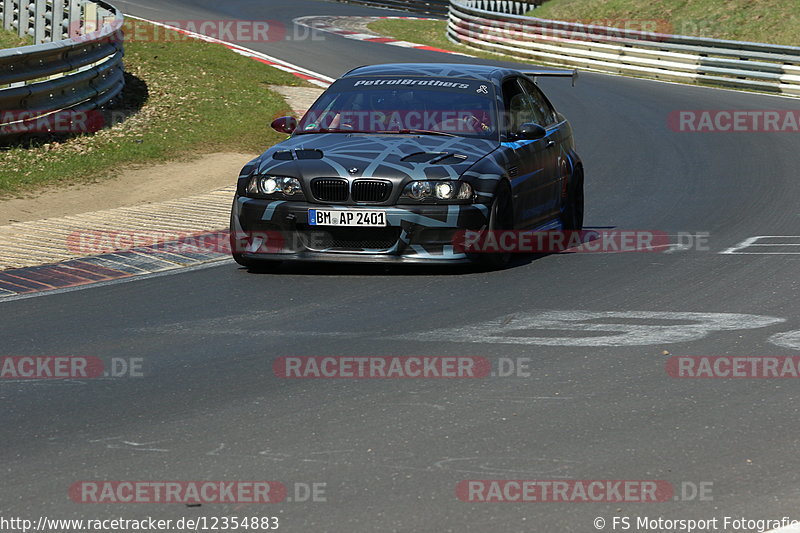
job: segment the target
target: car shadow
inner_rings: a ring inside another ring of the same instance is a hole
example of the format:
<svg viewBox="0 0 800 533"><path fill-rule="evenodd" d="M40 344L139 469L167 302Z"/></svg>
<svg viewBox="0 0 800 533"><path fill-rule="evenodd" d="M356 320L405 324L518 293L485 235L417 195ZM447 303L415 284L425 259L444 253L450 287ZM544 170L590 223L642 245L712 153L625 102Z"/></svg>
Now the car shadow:
<svg viewBox="0 0 800 533"><path fill-rule="evenodd" d="M396 264L329 262L285 262L266 271L241 267L240 270L257 275L334 276L456 276L497 273L529 265L542 258L552 255L571 255L579 252L567 250L560 252L514 254L507 266L501 269L487 269L476 264L455 264L451 265L443 264L432 265L424 264ZM613 230L617 226L592 226L583 229L598 231ZM589 239L587 243L597 239Z"/></svg>
<svg viewBox="0 0 800 533"><path fill-rule="evenodd" d="M528 254L513 257L509 264L505 268L492 270L484 268L479 265L466 263L449 265L445 264L428 265L424 264L397 264L329 262L314 262L288 261L267 270L240 268L240 270L252 275L305 276L421 276L429 277L434 276L460 276L497 273L527 265L540 258L550 254Z"/></svg>

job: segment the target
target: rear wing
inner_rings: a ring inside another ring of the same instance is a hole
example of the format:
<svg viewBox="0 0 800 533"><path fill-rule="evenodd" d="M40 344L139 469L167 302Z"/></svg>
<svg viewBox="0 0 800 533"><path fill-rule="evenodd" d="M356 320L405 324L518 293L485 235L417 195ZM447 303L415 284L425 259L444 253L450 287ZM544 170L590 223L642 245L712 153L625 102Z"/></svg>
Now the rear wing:
<svg viewBox="0 0 800 533"><path fill-rule="evenodd" d="M572 80L572 85L574 88L578 75L578 70L576 69L570 70L528 70L522 71L522 73L532 78L536 83L536 78L541 76L544 77L570 77Z"/></svg>

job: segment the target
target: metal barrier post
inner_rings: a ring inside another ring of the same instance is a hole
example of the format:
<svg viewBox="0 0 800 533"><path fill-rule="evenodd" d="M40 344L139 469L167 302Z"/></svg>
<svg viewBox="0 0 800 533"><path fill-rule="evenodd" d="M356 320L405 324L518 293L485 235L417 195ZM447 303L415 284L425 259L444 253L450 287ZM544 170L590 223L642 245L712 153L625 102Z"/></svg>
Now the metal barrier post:
<svg viewBox="0 0 800 533"><path fill-rule="evenodd" d="M34 44L41 44L47 41L46 28L46 15L46 0L34 0L34 17L33 21L34 37Z"/></svg>
<svg viewBox="0 0 800 533"><path fill-rule="evenodd" d="M3 0L3 26L5 30L10 31L13 29L14 11L15 5L14 7L15 2L12 0Z"/></svg>
<svg viewBox="0 0 800 533"><path fill-rule="evenodd" d="M64 0L52 0L51 31L51 41L57 41L65 38L64 19L65 21L65 4Z"/></svg>
<svg viewBox="0 0 800 533"><path fill-rule="evenodd" d="M69 0L68 9L68 31L67 38L73 38L81 35L81 13L80 0Z"/></svg>
<svg viewBox="0 0 800 533"><path fill-rule="evenodd" d="M18 36L21 37L28 35L30 11L30 4L31 0L19 0L18 27Z"/></svg>

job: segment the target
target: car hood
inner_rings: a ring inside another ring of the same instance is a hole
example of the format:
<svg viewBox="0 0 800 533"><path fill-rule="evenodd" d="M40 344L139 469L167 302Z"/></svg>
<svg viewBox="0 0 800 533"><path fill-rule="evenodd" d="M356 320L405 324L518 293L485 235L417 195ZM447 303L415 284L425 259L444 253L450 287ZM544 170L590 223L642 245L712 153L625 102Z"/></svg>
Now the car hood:
<svg viewBox="0 0 800 533"><path fill-rule="evenodd" d="M402 134L389 134L385 135L332 133L328 134L306 134L296 135L287 140L272 147L249 165L249 170L254 170L259 174L271 174L309 179L317 177L377 177L403 181L407 179L456 179L479 160L499 147L499 141L432 135Z"/></svg>

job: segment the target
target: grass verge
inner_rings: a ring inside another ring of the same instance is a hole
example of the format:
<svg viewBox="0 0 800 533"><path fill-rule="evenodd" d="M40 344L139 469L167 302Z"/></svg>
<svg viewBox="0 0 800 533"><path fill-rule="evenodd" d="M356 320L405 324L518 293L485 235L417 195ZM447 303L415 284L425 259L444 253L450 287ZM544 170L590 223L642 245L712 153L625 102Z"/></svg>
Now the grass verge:
<svg viewBox="0 0 800 533"><path fill-rule="evenodd" d="M596 22L603 25L639 29L637 22L656 21L659 30L668 33L699 36L713 38L800 46L800 11L797 0L727 0L723 2L718 0L679 0L656 2L649 0L550 0L528 14L541 18L589 23Z"/></svg>
<svg viewBox="0 0 800 533"><path fill-rule="evenodd" d="M13 48L33 44L33 38L29 36L19 37L17 33L0 28L0 49Z"/></svg>
<svg viewBox="0 0 800 533"><path fill-rule="evenodd" d="M124 121L95 133L64 139L34 142L24 146L7 146L0 149L0 194L5 196L55 184L95 181L112 176L122 165L151 163L186 158L198 154L228 151L257 153L286 137L269 129L269 123L277 114L284 114L288 107L281 96L267 88L271 85L305 85L299 78L237 54L220 45L191 39L167 30L147 31L126 27L126 35L158 35L157 39L125 40L126 88L115 111L128 116Z"/></svg>

